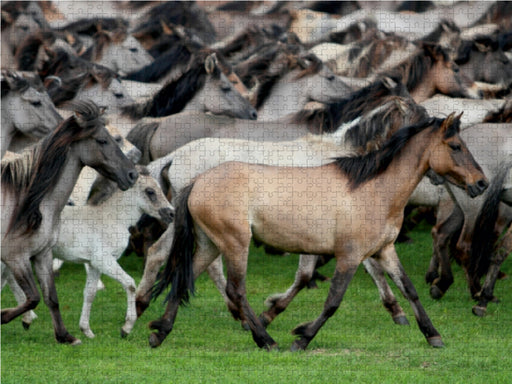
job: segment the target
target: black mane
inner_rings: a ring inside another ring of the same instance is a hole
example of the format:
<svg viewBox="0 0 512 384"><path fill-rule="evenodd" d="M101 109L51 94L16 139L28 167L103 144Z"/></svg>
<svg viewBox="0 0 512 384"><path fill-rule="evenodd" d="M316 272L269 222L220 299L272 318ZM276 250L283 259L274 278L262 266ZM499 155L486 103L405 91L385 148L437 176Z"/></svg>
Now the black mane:
<svg viewBox="0 0 512 384"><path fill-rule="evenodd" d="M386 170L392 161L402 150L411 138L428 127L434 124L433 131L439 128L443 120L436 118L429 118L417 124L402 128L390 137L380 149L373 151L361 156L349 157L340 157L335 159L335 163L340 170L347 175L350 180L350 187L354 189L366 182L374 178Z"/></svg>

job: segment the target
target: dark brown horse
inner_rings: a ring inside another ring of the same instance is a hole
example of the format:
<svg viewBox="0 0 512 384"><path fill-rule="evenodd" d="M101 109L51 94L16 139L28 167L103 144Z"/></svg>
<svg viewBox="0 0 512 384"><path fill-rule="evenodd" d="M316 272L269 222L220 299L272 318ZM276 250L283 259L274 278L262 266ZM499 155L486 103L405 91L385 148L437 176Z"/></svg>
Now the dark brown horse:
<svg viewBox="0 0 512 384"><path fill-rule="evenodd" d="M194 289L194 281L219 254L223 255L228 275L226 293L248 325L258 346L271 349L277 345L249 305L246 297L245 282L249 245L252 237L263 243L284 251L300 253L334 255L336 259L336 268L324 309L316 321L297 327L293 332L300 337L292 344L292 350L303 350L340 305L348 285L361 261L373 255L409 301L414 311L420 329L432 346L441 348L444 344L422 306L412 283L406 274L397 256L393 243L398 235L403 218L403 211L409 197L426 172L430 169L466 190L472 197L481 194L487 187L487 180L459 135L460 120L452 114L444 120L434 118L399 130L379 149L363 156L339 158L333 163L319 167L303 168L278 167L231 162L223 164L199 176L183 193L177 204L176 224L177 232L165 269L154 289L154 295L158 296L172 283L165 314L149 326L157 332L150 334L151 347L159 346L172 329L180 303L187 302Z"/></svg>

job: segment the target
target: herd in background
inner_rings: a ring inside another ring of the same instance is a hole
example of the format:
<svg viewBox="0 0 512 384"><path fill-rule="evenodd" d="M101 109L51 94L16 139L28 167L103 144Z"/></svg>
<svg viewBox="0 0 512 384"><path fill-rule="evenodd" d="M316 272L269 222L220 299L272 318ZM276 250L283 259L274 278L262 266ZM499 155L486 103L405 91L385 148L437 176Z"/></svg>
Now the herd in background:
<svg viewBox="0 0 512 384"><path fill-rule="evenodd" d="M38 2L2 2L1 108L2 118L2 288L9 283L19 307L2 309L2 325L23 314L23 325L28 328L37 315L32 311L40 300L31 267L32 262L59 341L78 345L81 341L68 333L61 321L52 270L60 267L59 259L85 264L87 275L80 326L86 337L94 337L88 319L102 273L119 281L127 293L127 313L121 333L127 336L154 296L173 281L166 315L151 324L150 344L157 347L171 330L179 303L187 300L193 264L174 258L184 224L173 225L174 209L191 191L191 182L203 183L204 190L226 181L224 176L211 181L218 169L229 173L231 161L273 166L322 168L341 158L373 158L378 164L405 127L435 127L463 140L468 146L452 143L452 161L467 168L465 179L482 170L488 180L464 184L437 163L407 199L406 216L416 207L429 207L435 211L432 258L426 277L432 298L440 299L452 285L451 260L455 259L465 271L471 296L477 301L472 313L484 316L502 265L512 248L512 2L298 2L105 2L99 3L42 1ZM244 299L233 273L226 280L220 255L213 257L209 265L194 266L194 271L207 270L234 317L251 330L258 346L272 348L275 343L265 329L302 289L321 277L315 269L339 255L318 251L318 255L302 253L294 283L285 293L268 297L268 310L256 318ZM408 323L384 277L383 258L395 259L389 246L363 256L362 263L375 282L384 305L397 324ZM139 285L116 263L121 254L133 251L144 258L144 272ZM408 298L420 314L417 322L431 345L442 346L440 337L414 296ZM314 253L314 245L291 248L259 238L254 224L255 243L262 241L270 254L282 250ZM291 348L304 349L321 325L297 327L298 340ZM232 255L225 255L229 272L239 267ZM317 323L330 317L323 312ZM220 250L226 248L209 237ZM329 303L338 300L330 294Z"/></svg>

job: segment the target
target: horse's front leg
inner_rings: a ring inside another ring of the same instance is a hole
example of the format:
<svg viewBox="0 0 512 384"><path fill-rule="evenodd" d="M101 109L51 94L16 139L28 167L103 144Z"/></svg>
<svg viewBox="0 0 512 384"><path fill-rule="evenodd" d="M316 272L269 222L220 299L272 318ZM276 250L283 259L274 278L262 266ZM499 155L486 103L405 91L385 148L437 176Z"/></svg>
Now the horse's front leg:
<svg viewBox="0 0 512 384"><path fill-rule="evenodd" d="M433 325L431 321L419 300L419 297L413 284L405 272L399 260L395 249L394 244L389 244L380 251L378 258L379 262L385 271L386 271L405 297L410 303L413 310L420 329L425 336L430 345L434 347L443 347L444 345L440 335Z"/></svg>
<svg viewBox="0 0 512 384"><path fill-rule="evenodd" d="M223 270L223 265L221 256L219 256L208 266L207 271L208 275L212 280L219 291L225 302L228 309L232 315L235 320L241 320L240 314L234 303L228 298L226 291L227 282ZM242 326L246 329L246 325L242 321Z"/></svg>
<svg viewBox="0 0 512 384"><path fill-rule="evenodd" d="M174 236L174 224L171 223L166 230L161 236L148 250L142 278L137 288L135 297L137 316L139 317L142 315L149 305L151 300L151 290L156 281L158 272L165 262L170 252Z"/></svg>
<svg viewBox="0 0 512 384"><path fill-rule="evenodd" d="M34 259L34 269L38 278L45 304L48 306L51 314L57 341L61 343L68 343L72 345L77 345L81 344L81 341L70 334L65 327L61 316L57 294L52 266L52 253L50 248L37 255Z"/></svg>
<svg viewBox="0 0 512 384"><path fill-rule="evenodd" d="M336 254L336 268L332 279L330 288L327 299L324 305L324 309L320 315L315 321L301 325L295 328L292 333L300 337L290 346L292 351L304 350L320 329L331 316L335 313L341 302L348 286L353 277L362 258L353 257L349 258L344 255Z"/></svg>
<svg viewBox="0 0 512 384"><path fill-rule="evenodd" d="M98 282L101 276L101 272L95 268L85 264L86 268L86 283L84 288L83 297L83 301L82 310L79 322L80 330L89 338L94 338L95 336L90 327L90 315L92 304L97 292Z"/></svg>
<svg viewBox="0 0 512 384"><path fill-rule="evenodd" d="M135 300L136 285L134 279L125 271L122 268L117 261L110 257L103 256L97 259L91 260L91 267L98 269L100 272L117 281L121 284L126 293L127 299L127 309L125 319L125 323L121 329L121 337L125 337L130 333L134 326L137 319Z"/></svg>
<svg viewBox="0 0 512 384"><path fill-rule="evenodd" d="M23 321L24 328L27 329L31 321L26 325L28 319L37 317L34 313L33 317L29 315L38 304L40 300L40 296L35 283L30 262L28 257L20 256L11 261L2 262L2 287L8 282L18 304L16 308L3 309L1 312L1 324L8 323L19 315L24 314Z"/></svg>

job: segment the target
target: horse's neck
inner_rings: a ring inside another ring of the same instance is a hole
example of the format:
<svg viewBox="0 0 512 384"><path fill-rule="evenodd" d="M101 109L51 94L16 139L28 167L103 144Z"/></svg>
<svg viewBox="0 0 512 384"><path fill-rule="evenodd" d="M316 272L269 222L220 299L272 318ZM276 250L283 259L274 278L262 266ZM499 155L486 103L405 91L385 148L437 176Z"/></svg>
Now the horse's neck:
<svg viewBox="0 0 512 384"><path fill-rule="evenodd" d="M287 75L274 86L271 93L258 111L259 120L275 120L299 111L310 101L308 97L309 93L307 90L307 80L303 79L296 81L291 80L289 75Z"/></svg>
<svg viewBox="0 0 512 384"><path fill-rule="evenodd" d="M15 133L15 129L14 124L10 116L10 112L13 112L8 110L10 104L8 101L9 96L7 96L2 99L1 108L1 154L2 158L9 146Z"/></svg>
<svg viewBox="0 0 512 384"><path fill-rule="evenodd" d="M423 77L420 83L413 89L408 89L409 93L416 103L420 103L426 100L435 94L435 88L433 83L430 78L432 74L432 69L429 69L427 73Z"/></svg>
<svg viewBox="0 0 512 384"><path fill-rule="evenodd" d="M384 198L389 201L393 201L389 208L396 214L403 214L403 209L406 205L409 198L429 168L426 152L429 142L428 136L430 131L428 128L412 137L402 150L391 162L388 168L373 180L380 193L385 194Z"/></svg>
<svg viewBox="0 0 512 384"><path fill-rule="evenodd" d="M118 189L117 189L109 199L99 206L89 207L92 209L96 209L99 215L103 220L103 222L111 222L110 227L113 226L121 227L125 229L132 225L136 224L142 213L139 207L136 203L138 199L137 192L138 188L132 188L124 192Z"/></svg>
<svg viewBox="0 0 512 384"><path fill-rule="evenodd" d="M73 148L70 152L65 160L64 168L52 191L47 195L41 204L41 207L47 208L45 214L48 215L52 215L58 218L67 203L83 167L80 159L72 154Z"/></svg>

